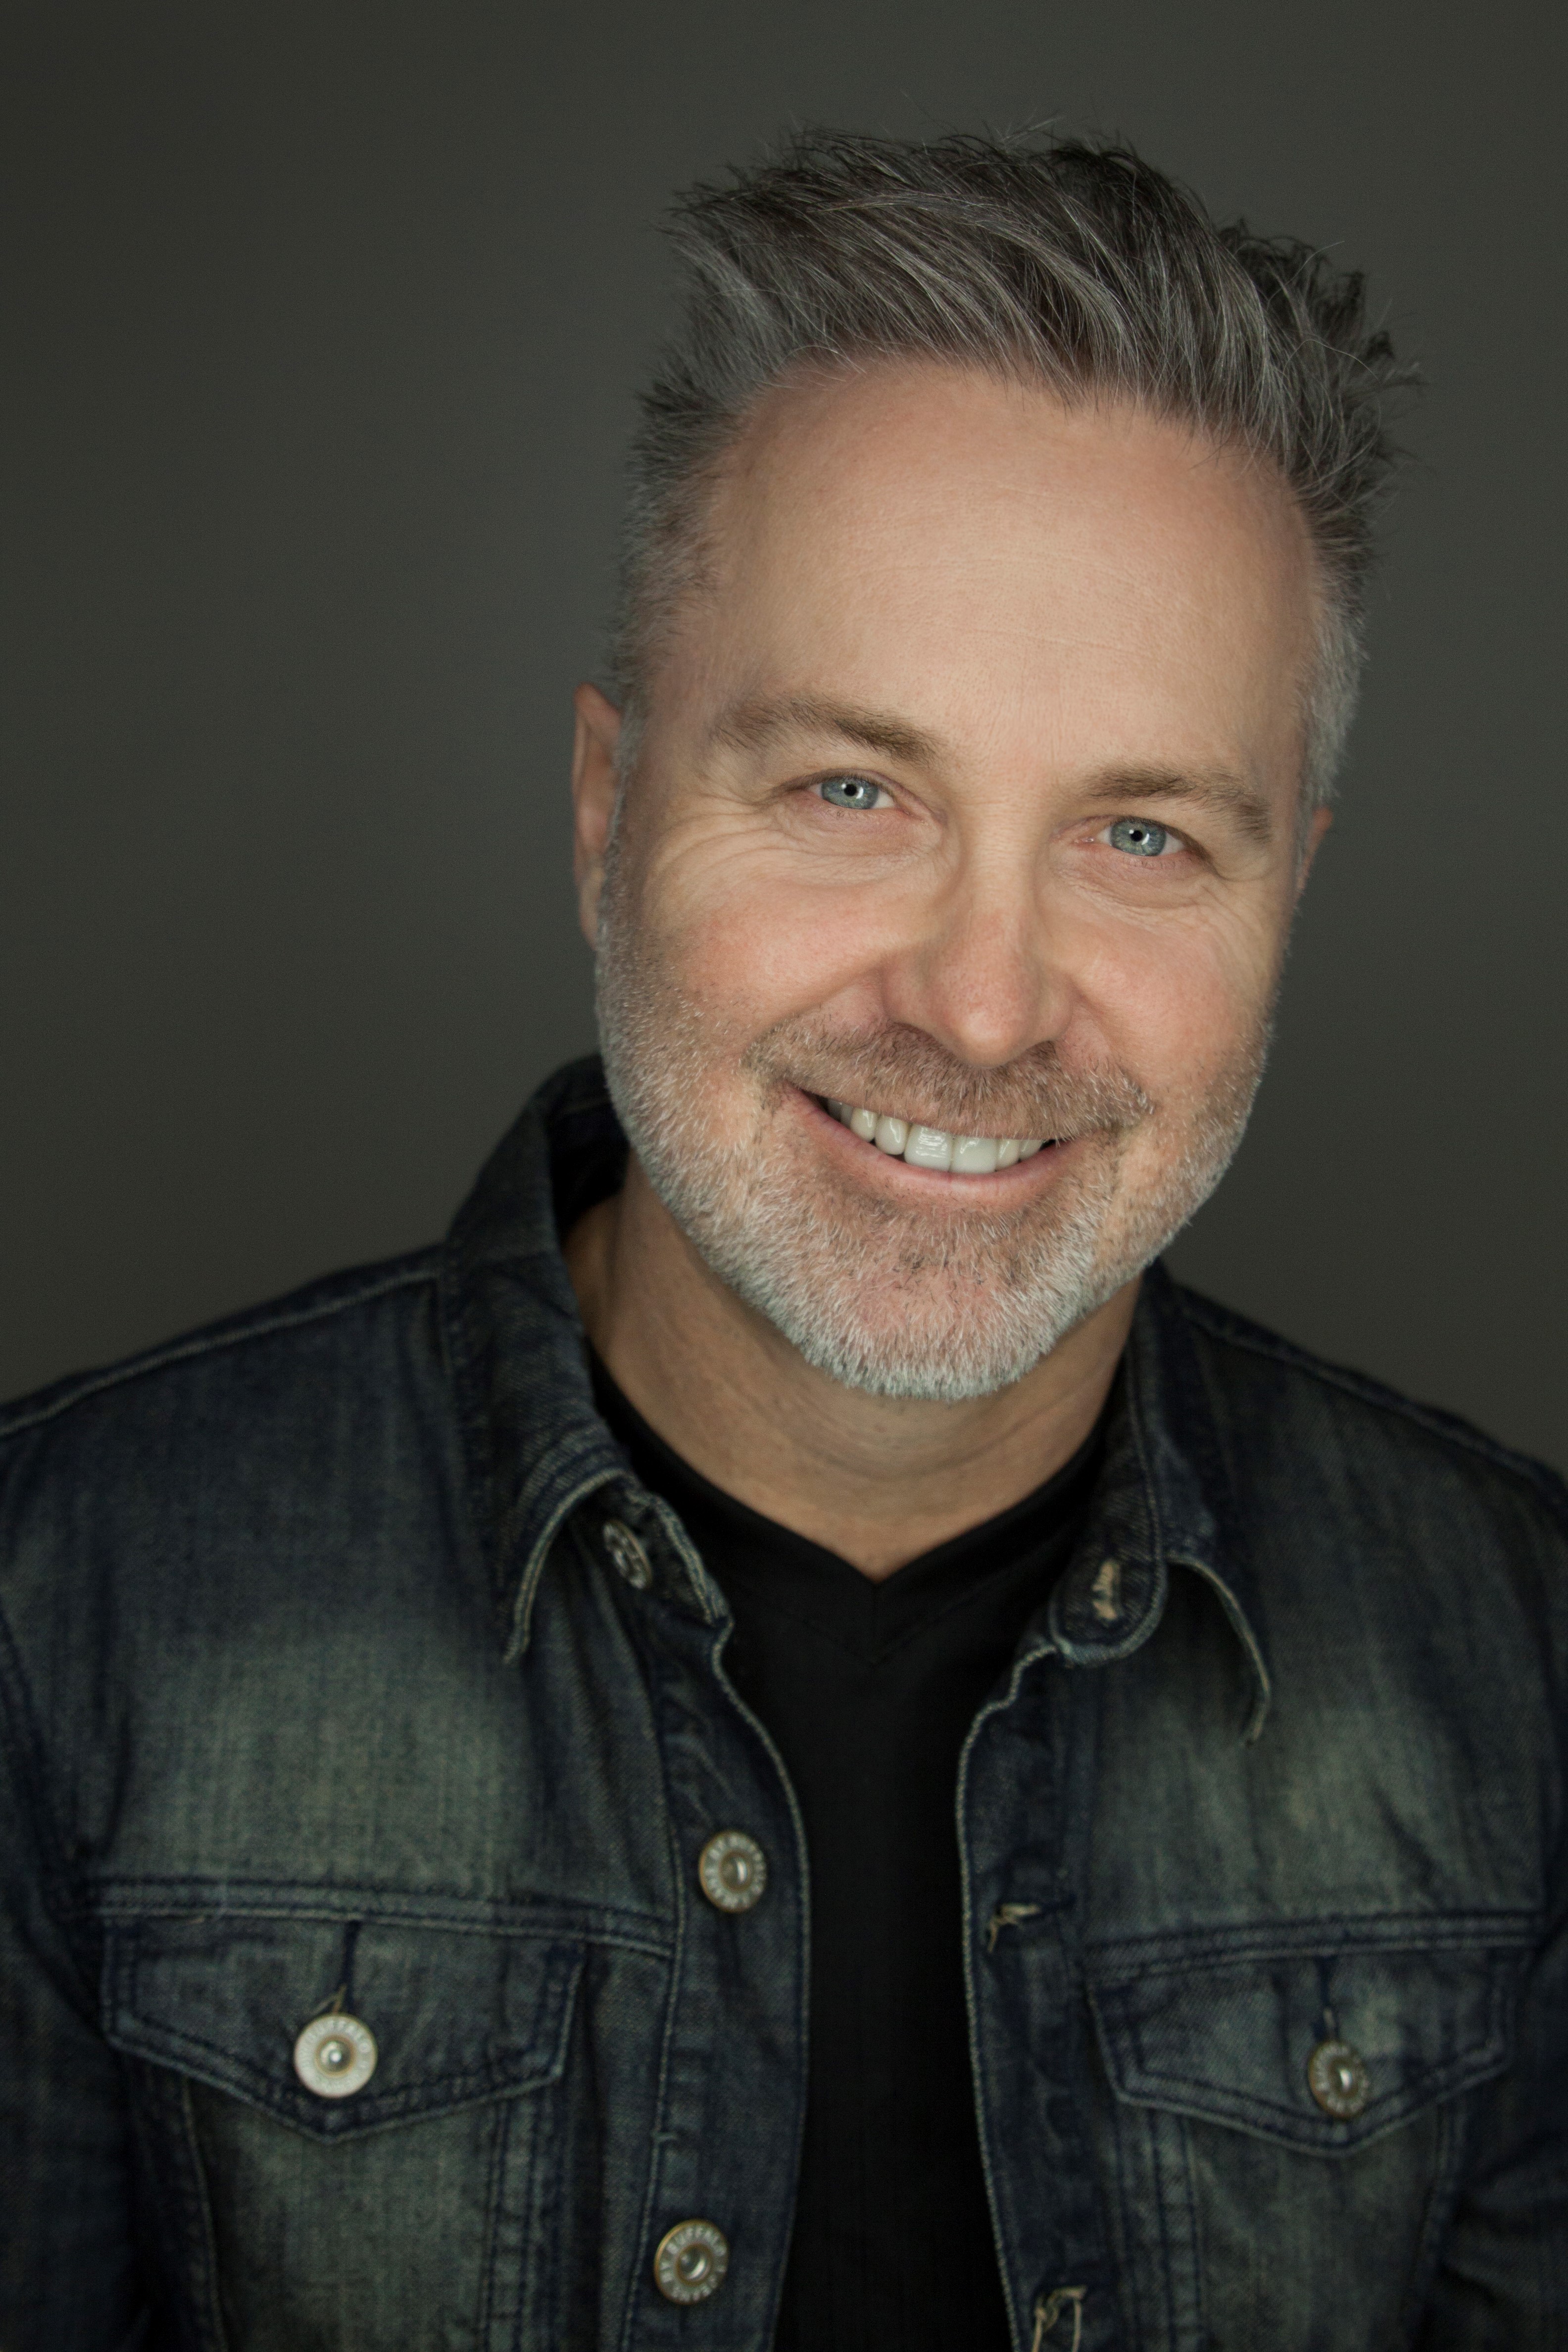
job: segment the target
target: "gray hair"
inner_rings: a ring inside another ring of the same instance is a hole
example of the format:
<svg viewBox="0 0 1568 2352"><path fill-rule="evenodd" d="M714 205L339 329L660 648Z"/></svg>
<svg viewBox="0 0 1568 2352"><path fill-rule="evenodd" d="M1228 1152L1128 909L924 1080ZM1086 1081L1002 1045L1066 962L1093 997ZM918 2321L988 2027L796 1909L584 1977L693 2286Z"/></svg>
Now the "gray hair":
<svg viewBox="0 0 1568 2352"><path fill-rule="evenodd" d="M702 530L718 471L759 400L794 370L889 360L956 363L1045 387L1067 400L1126 397L1275 464L1299 500L1316 549L1323 593L1318 655L1306 691L1305 809L1329 799L1356 700L1375 521L1396 461L1385 425L1390 393L1415 381L1382 331L1367 326L1362 274L1334 271L1307 245L1214 224L1194 197L1124 146L952 135L925 144L819 132L721 188L698 184L674 208L670 229L689 278L685 321L644 394L634 446L611 683L628 721L625 757L632 758L647 683L682 598L702 580Z"/></svg>

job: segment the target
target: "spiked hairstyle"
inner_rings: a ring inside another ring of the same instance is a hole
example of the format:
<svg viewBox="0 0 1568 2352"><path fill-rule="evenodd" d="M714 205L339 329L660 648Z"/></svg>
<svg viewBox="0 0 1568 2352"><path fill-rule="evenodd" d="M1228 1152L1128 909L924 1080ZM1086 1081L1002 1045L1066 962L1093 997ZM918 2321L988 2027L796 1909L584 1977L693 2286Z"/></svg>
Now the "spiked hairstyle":
<svg viewBox="0 0 1568 2352"><path fill-rule="evenodd" d="M1125 397L1275 465L1298 499L1316 549L1322 595L1317 658L1306 692L1306 809L1329 798L1355 703L1375 520L1395 464L1386 424L1391 393L1415 380L1383 332L1367 325L1362 275L1335 271L1306 244L1214 223L1193 196L1122 145L956 135L921 144L853 134L813 134L723 186L697 185L675 207L670 228L688 276L684 320L645 392L634 449L611 678L635 743L646 685L680 601L701 583L708 499L723 460L761 397L794 372L896 360L963 365L1047 389L1069 403Z"/></svg>

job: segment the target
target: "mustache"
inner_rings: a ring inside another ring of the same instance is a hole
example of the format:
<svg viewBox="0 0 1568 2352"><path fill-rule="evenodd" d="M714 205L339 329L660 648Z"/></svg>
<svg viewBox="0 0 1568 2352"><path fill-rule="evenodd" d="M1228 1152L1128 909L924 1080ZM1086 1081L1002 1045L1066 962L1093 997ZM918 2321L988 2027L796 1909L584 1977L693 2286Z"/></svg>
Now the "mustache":
<svg viewBox="0 0 1568 2352"><path fill-rule="evenodd" d="M983 1067L968 1064L921 1029L894 1023L868 1034L830 1030L814 1023L783 1022L753 1043L743 1057L746 1067L780 1092L786 1087L958 1133L1034 1136L1064 1141L1091 1132L1129 1130L1151 1114L1154 1102L1129 1074L1113 1065L1070 1070L1054 1043L1045 1042L1003 1066Z"/></svg>

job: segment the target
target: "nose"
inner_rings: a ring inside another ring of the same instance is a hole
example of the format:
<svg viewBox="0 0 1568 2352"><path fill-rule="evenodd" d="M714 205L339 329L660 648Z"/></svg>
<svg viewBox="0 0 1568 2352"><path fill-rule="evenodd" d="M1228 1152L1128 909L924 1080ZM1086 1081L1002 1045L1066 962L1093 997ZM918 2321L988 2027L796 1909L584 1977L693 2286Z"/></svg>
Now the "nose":
<svg viewBox="0 0 1568 2352"><path fill-rule="evenodd" d="M883 965L883 993L889 1018L921 1029L973 1066L1001 1066L1034 1046L1060 1037L1069 1020L1075 997L1060 938L1051 922L1036 872L1027 858L1001 856L965 866L923 909L910 934Z"/></svg>

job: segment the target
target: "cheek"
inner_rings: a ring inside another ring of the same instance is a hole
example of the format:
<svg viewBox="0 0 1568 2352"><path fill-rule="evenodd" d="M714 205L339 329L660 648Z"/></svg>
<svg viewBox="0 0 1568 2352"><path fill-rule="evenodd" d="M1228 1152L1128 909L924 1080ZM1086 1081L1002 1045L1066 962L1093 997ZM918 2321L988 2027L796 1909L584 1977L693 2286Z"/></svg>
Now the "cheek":
<svg viewBox="0 0 1568 2352"><path fill-rule="evenodd" d="M1251 1049L1272 1000L1279 951L1272 931L1258 924L1194 924L1124 932L1103 943L1083 976L1083 993L1108 1051L1157 1102L1204 1087Z"/></svg>
<svg viewBox="0 0 1568 2352"><path fill-rule="evenodd" d="M725 1032L749 1038L781 1022L816 1012L853 986L877 962L875 895L803 887L798 877L770 876L764 862L712 845L663 860L647 880L646 929L662 966L684 996Z"/></svg>

